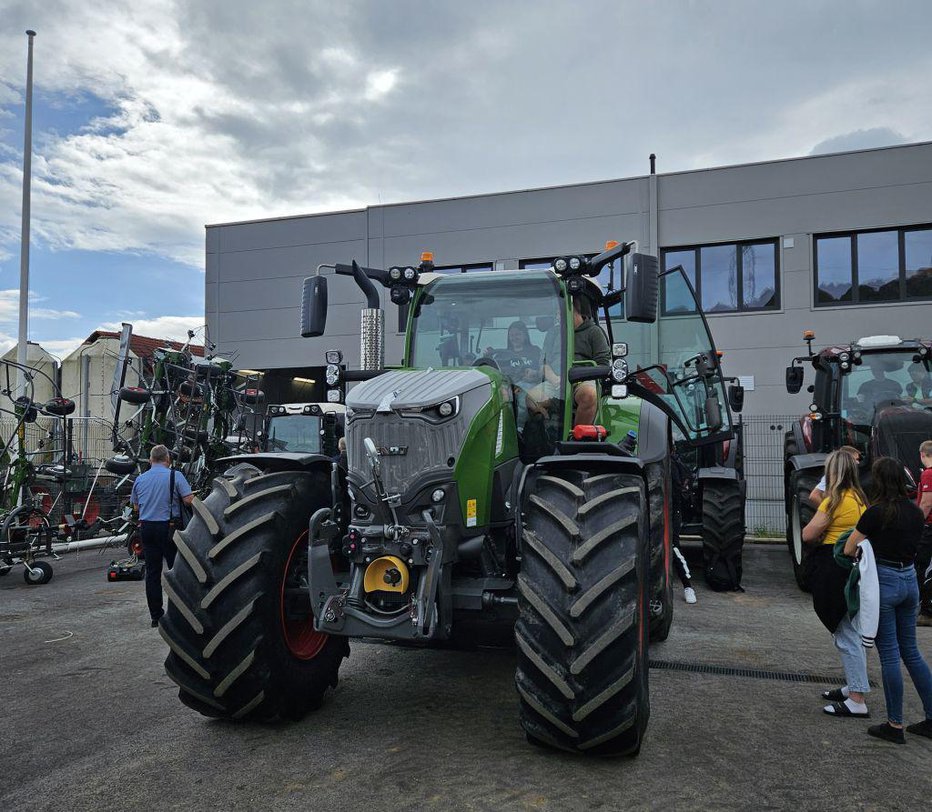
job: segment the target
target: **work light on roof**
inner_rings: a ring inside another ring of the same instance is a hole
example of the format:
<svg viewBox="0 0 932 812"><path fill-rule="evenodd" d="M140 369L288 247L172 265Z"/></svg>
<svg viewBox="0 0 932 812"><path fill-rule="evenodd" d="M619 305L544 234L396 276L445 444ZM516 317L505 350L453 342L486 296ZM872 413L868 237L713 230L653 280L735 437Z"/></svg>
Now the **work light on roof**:
<svg viewBox="0 0 932 812"><path fill-rule="evenodd" d="M391 267L389 270L389 278L394 282L401 281L403 274L403 270L399 267Z"/></svg>
<svg viewBox="0 0 932 812"><path fill-rule="evenodd" d="M569 258L568 263L570 270L577 271L581 268L582 264L580 257L576 256Z"/></svg>
<svg viewBox="0 0 932 812"><path fill-rule="evenodd" d="M562 273L566 271L568 267L567 259L561 257L554 260L553 267L558 273Z"/></svg>
<svg viewBox="0 0 932 812"><path fill-rule="evenodd" d="M409 282L415 281L417 277L417 272L415 268L409 266L404 269L404 279Z"/></svg>
<svg viewBox="0 0 932 812"><path fill-rule="evenodd" d="M410 299L410 293L407 287L399 286L391 287L390 298L393 303L400 306L407 304Z"/></svg>

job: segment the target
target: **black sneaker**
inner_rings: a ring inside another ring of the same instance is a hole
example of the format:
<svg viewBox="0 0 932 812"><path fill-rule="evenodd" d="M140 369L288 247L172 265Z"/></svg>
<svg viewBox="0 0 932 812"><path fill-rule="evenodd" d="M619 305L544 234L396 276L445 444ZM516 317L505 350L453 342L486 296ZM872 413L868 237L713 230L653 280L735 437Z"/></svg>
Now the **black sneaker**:
<svg viewBox="0 0 932 812"><path fill-rule="evenodd" d="M898 744L905 744L905 734L902 728L894 728L889 723L885 722L881 724L869 727L867 731L869 735L887 741Z"/></svg>
<svg viewBox="0 0 932 812"><path fill-rule="evenodd" d="M932 720L929 719L907 726L906 729L909 733L923 736L928 738L932 738Z"/></svg>

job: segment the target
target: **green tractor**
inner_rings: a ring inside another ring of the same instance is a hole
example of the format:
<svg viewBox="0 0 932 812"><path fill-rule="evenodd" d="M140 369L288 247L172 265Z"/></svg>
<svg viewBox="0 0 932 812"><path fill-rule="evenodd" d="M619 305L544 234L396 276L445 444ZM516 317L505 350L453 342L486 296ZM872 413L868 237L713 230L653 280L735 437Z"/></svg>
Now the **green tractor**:
<svg viewBox="0 0 932 812"><path fill-rule="evenodd" d="M346 470L321 454L262 454L236 458L176 538L179 554L165 581L170 606L159 628L170 649L165 665L184 703L206 715L238 719L299 718L319 704L336 679L351 637L413 645L464 646L513 634L518 654L516 680L522 726L531 742L594 755L634 754L639 750L649 716L648 643L667 637L673 610L670 576L672 425L694 443L716 443L731 436L731 419L720 367L702 312L656 324L658 281L657 258L636 253L628 242L594 257L558 257L551 270L438 275L428 257L417 267L376 269L341 264L325 267L354 278L369 302L361 317L361 370L345 370L340 352L327 352L328 402L345 402ZM575 359L574 298L601 309L611 351L609 364ZM383 315L374 281L390 289L392 303L410 306L403 364L395 369L383 367ZM327 279L321 269L305 281L301 334L323 336L327 313ZM575 389L592 386L598 395L596 420L575 426ZM526 338L516 347L508 334L518 321ZM625 286L614 290L615 263ZM607 292L594 279L608 271ZM661 363L648 362L652 342ZM636 430L636 447L622 441Z"/></svg>

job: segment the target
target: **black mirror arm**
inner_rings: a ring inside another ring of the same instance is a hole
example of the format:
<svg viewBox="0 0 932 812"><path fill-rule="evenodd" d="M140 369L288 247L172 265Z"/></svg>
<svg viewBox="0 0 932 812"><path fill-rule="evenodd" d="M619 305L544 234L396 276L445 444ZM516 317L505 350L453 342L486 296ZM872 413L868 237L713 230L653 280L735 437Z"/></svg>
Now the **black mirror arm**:
<svg viewBox="0 0 932 812"><path fill-rule="evenodd" d="M599 380L609 378L611 374L611 367L607 365L598 365L596 366L585 365L581 366L574 366L569 370L568 377L570 383L576 383L591 380Z"/></svg>
<svg viewBox="0 0 932 812"><path fill-rule="evenodd" d="M602 269L608 264L629 253L635 243L620 243L620 244L592 258L589 262L589 267L588 272L590 276L597 276Z"/></svg>
<svg viewBox="0 0 932 812"><path fill-rule="evenodd" d="M370 309L378 309L381 305L379 294L370 280L376 280L385 287L390 287L390 281L387 271L359 266L354 260L350 265L338 263L334 265L335 274L353 276L357 285L367 298L367 304Z"/></svg>

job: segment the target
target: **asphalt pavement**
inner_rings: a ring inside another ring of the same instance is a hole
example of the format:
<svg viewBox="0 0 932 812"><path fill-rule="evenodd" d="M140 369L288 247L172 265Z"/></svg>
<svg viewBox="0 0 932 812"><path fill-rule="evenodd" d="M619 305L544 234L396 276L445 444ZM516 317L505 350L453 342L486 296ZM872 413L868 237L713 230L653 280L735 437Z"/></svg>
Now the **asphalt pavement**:
<svg viewBox="0 0 932 812"><path fill-rule="evenodd" d="M841 665L828 635L814 616L808 597L796 589L783 545L753 545L745 549L745 593L716 594L697 583L698 605L688 606L678 598L670 640L653 646L650 680L652 715L641 755L633 759L587 759L530 747L518 723L512 648L471 652L409 649L356 642L324 707L298 724L234 724L206 719L183 706L162 667L166 645L149 625L142 583L107 583L104 573L111 553L83 552L56 561L54 580L42 587L25 586L19 568L0 580L0 682L4 698L0 732L0 810L219 809L391 810L398 809L556 810L671 809L919 809L932 807L932 741L909 735L906 747L868 738L868 721L824 717L819 692L841 681ZM868 670L878 686L868 700L875 721L884 718L878 659L872 652ZM907 680L906 720L922 719L921 705ZM919 628L920 646L932 662L932 628Z"/></svg>

